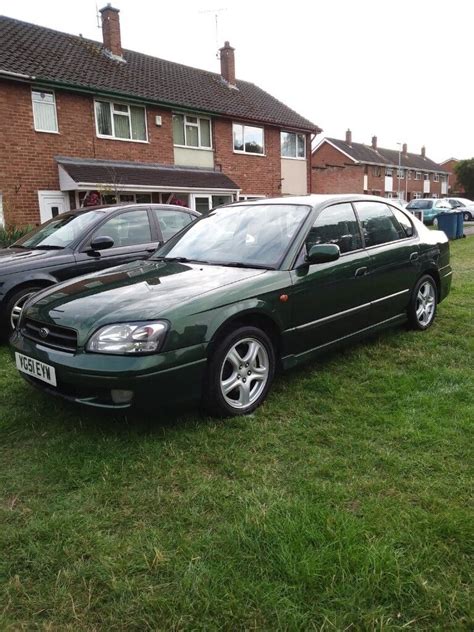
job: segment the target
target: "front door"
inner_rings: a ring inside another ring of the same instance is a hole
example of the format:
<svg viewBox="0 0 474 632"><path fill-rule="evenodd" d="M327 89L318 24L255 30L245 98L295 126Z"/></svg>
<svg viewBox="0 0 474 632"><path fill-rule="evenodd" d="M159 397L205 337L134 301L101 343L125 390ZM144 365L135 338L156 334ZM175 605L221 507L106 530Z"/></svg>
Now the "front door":
<svg viewBox="0 0 474 632"><path fill-rule="evenodd" d="M311 350L342 338L367 326L370 308L369 291L367 276L369 257L362 247L362 240L358 224L351 203L343 203L330 206L322 211L316 219L307 236L304 249L307 253L314 244L335 244L339 246L341 254L338 260L328 263L298 266L291 274L293 286L291 299L293 307L293 349L296 354Z"/></svg>
<svg viewBox="0 0 474 632"><path fill-rule="evenodd" d="M60 214L69 210L69 200L68 195L60 191L38 191L38 195L40 212L40 221L43 223Z"/></svg>

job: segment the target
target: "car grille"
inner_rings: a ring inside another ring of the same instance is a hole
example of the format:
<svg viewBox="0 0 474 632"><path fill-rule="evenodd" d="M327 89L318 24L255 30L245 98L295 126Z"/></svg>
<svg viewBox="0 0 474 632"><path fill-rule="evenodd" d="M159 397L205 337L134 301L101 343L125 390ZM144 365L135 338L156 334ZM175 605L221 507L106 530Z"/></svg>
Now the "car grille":
<svg viewBox="0 0 474 632"><path fill-rule="evenodd" d="M21 326L21 332L25 337L48 347L70 352L75 352L77 349L77 333L75 330L56 325L41 323L41 322L26 318Z"/></svg>

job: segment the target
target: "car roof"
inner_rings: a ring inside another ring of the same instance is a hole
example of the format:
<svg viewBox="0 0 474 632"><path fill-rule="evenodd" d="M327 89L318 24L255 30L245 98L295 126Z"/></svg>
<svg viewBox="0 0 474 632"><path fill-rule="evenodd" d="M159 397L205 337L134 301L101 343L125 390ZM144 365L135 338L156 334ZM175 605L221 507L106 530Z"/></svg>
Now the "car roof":
<svg viewBox="0 0 474 632"><path fill-rule="evenodd" d="M280 204L309 205L315 207L327 206L330 203L353 201L374 201L386 203L395 202L396 204L396 199L390 199L379 196L368 195L357 193L351 194L311 194L303 196L287 196L276 198L263 198L257 200L247 201L242 200L233 205L242 205L257 206L263 204Z"/></svg>
<svg viewBox="0 0 474 632"><path fill-rule="evenodd" d="M103 211L107 213L111 213L119 210L149 208L159 208L160 210L171 211L181 210L197 217L201 215L199 212L189 208L178 205L155 203L118 203L120 204L108 205L101 205L82 207L61 213L62 215L73 214L84 214L90 211Z"/></svg>

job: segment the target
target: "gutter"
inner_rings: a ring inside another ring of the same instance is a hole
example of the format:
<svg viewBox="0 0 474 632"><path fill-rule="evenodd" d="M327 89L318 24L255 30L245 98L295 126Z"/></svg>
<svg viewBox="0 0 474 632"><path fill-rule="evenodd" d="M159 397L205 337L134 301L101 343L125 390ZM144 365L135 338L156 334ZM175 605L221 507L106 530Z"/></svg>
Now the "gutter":
<svg viewBox="0 0 474 632"><path fill-rule="evenodd" d="M154 100L141 97L135 97L127 93L123 93L111 90L95 89L55 80L45 79L36 76L13 72L8 70L0 69L0 78L4 76L5 78L24 82L31 81L37 83L38 86L63 88L71 91L98 97L102 96L107 97L117 97L122 100L132 103L163 107L186 113L202 114L208 116L217 116L228 119L234 119L240 121L245 121L277 127L284 129L284 124L249 118L241 117L214 111L208 111L190 107L188 108L170 101L160 100ZM308 133L314 133L317 128L293 128L296 130Z"/></svg>

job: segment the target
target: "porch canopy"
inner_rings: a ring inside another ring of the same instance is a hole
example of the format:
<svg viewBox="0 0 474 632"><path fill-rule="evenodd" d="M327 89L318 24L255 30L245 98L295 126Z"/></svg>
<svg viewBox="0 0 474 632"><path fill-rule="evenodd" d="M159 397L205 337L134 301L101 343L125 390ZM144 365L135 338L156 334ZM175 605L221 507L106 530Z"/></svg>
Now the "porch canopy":
<svg viewBox="0 0 474 632"><path fill-rule="evenodd" d="M164 166L159 164L72 158L57 156L56 160L58 164L60 187L61 191L85 191L96 189L101 191L120 192L134 191L147 192L172 191L186 193L195 193L204 192L237 195L240 190L239 186L222 172L197 168L170 166Z"/></svg>

